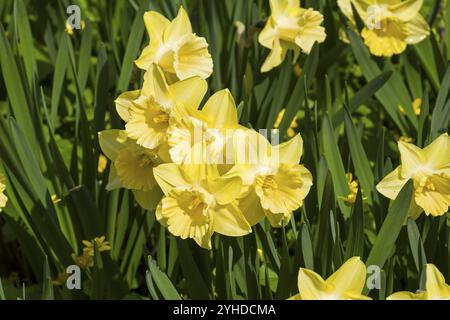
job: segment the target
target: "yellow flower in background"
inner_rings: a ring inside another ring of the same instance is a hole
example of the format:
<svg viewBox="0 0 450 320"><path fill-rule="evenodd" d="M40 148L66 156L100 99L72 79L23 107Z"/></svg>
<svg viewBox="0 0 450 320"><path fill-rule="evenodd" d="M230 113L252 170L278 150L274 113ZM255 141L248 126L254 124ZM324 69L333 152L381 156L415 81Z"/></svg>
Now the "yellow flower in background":
<svg viewBox="0 0 450 320"><path fill-rule="evenodd" d="M353 206L355 203L359 185L358 180L353 180L353 176L351 172L347 173L346 174L347 182L350 193L345 197L341 197L345 202L348 206Z"/></svg>
<svg viewBox="0 0 450 320"><path fill-rule="evenodd" d="M57 276L53 281L52 279L52 284L55 286L61 286L65 285L68 278L68 274L64 271L63 272L59 272Z"/></svg>
<svg viewBox="0 0 450 320"><path fill-rule="evenodd" d="M144 77L144 83L141 91L134 91L126 92L120 96L116 101L116 109L121 118L126 122L126 131L128 136L133 139L140 145L146 148L153 149L159 146L167 140L167 132L173 113L174 106L178 104L184 107L197 109L207 90L207 82L199 77L193 77L168 85L163 72L157 65L151 64Z"/></svg>
<svg viewBox="0 0 450 320"><path fill-rule="evenodd" d="M366 267L359 257L352 257L345 262L339 269L325 280L320 275L313 271L305 268L300 268L298 276L298 285L299 293L289 299L296 300L371 300L371 298L363 295L362 294L366 279Z"/></svg>
<svg viewBox="0 0 450 320"><path fill-rule="evenodd" d="M92 240L91 241L85 240L82 241L83 245L84 245L83 252L86 252L89 256L93 257L95 251L94 246L96 245L99 252L102 252L111 250L111 247L109 242L105 240L105 236L100 236L102 237L96 237Z"/></svg>
<svg viewBox="0 0 450 320"><path fill-rule="evenodd" d="M66 20L65 31L69 36L73 36L75 34L74 29L71 24L67 21ZM84 20L82 20L80 24L81 30L84 30L86 25Z"/></svg>
<svg viewBox="0 0 450 320"><path fill-rule="evenodd" d="M100 154L98 160L98 164L97 169L98 173L103 173L106 168L108 159L102 154Z"/></svg>
<svg viewBox="0 0 450 320"><path fill-rule="evenodd" d="M158 166L154 171L156 180L163 191L164 196L157 208L156 215L159 222L166 226L172 234L183 239L191 238L200 246L207 249L211 249L211 236L215 232L228 236L242 236L251 232L251 228L237 204L236 199L240 193L242 184L240 178L226 178L220 177L216 165L192 164L185 164L179 165L171 163Z"/></svg>
<svg viewBox="0 0 450 320"><path fill-rule="evenodd" d="M159 13L155 11L145 12L144 17L145 25L150 38L150 43L143 51L140 57L135 62L138 67L142 69L147 70L152 63L157 63L170 78L170 82L174 82L178 79L182 80L194 76L198 76L204 79L208 78L211 74L213 69L213 64L211 56L208 50L208 44L205 38L196 36L193 32L189 18L183 7L180 7L178 14L174 20L170 21Z"/></svg>
<svg viewBox="0 0 450 320"><path fill-rule="evenodd" d="M412 138L408 136L400 136L398 140L399 141L409 143L413 142L413 138Z"/></svg>
<svg viewBox="0 0 450 320"><path fill-rule="evenodd" d="M398 143L401 159L401 165L383 179L377 186L377 190L385 196L391 199L395 199L402 188L410 178L414 180L414 195L409 214L414 219L418 218L424 210L426 215L441 216L447 212L450 204L450 138L446 132L437 138L429 145L422 149L412 144L400 141Z"/></svg>
<svg viewBox="0 0 450 320"><path fill-rule="evenodd" d="M224 150L227 140L227 131L240 129L247 130L246 128L239 125L236 105L233 97L228 89L224 89L217 92L209 98L201 110L195 110L192 108L184 108L177 106L175 109L174 123L168 128L168 144L170 149L169 153L173 162L180 163L184 161L187 156L193 155L192 149L196 144L202 143L202 152L206 152L209 163L222 163L226 160L220 157L225 154Z"/></svg>
<svg viewBox="0 0 450 320"><path fill-rule="evenodd" d="M93 266L94 264L93 257L89 255L87 251L84 251L82 255L78 256L74 254L72 254L72 258L76 265L83 269L86 269Z"/></svg>
<svg viewBox="0 0 450 320"><path fill-rule="evenodd" d="M295 136L296 132L295 129L298 128L298 125L296 117L295 116L287 130L287 136L291 138ZM274 125L274 127L276 130L279 126L280 125L285 113L285 108L281 109L278 115Z"/></svg>
<svg viewBox="0 0 450 320"><path fill-rule="evenodd" d="M301 136L297 135L287 142L274 146L269 143L265 137L254 131L246 131L241 139L238 134L236 139L241 148L237 147L236 153L237 157L247 153L251 156L256 155L256 162L251 159L246 162L238 159L235 166L225 175L230 176L237 176L242 178L244 184L247 188L246 192L242 194L239 204L247 219L251 225L258 223L266 216L273 227L280 227L287 224L293 211L301 207L312 185L312 176L308 169L299 164L302 153L303 143ZM249 146L245 144L246 135L251 142ZM248 146L248 150L242 150Z"/></svg>
<svg viewBox="0 0 450 320"><path fill-rule="evenodd" d="M435 265L431 264L426 264L426 276L425 291L416 293L409 292L405 291L394 293L387 298L387 300L450 300L450 286L446 284L445 279L442 273L437 269Z"/></svg>
<svg viewBox="0 0 450 320"><path fill-rule="evenodd" d="M280 65L284 60L288 49L294 49L294 58L293 63L295 63L301 51L309 54L315 42L323 42L326 37L325 30L321 25L323 17L320 13L311 9L306 9L300 8L300 0L270 0L271 15L268 19L264 28L261 32L258 39L261 45L271 50L262 67L260 72L266 72Z"/></svg>
<svg viewBox="0 0 450 320"><path fill-rule="evenodd" d="M410 0L406 1L398 0L383 1L375 0L338 0L338 5L345 16L355 25L351 5L352 3L365 24L361 32L364 41L373 55L389 57L393 55L402 53L408 45L419 43L429 35L430 29L425 19L419 13L424 0Z"/></svg>
<svg viewBox="0 0 450 320"><path fill-rule="evenodd" d="M422 99L418 98L416 98L417 99L413 100L413 102L412 104L414 112L416 116L419 116L421 112Z"/></svg>
<svg viewBox="0 0 450 320"><path fill-rule="evenodd" d="M4 193L4 192L6 188L6 178L2 175L0 173L0 212L2 211L2 207L3 209L6 205L8 199Z"/></svg>
<svg viewBox="0 0 450 320"><path fill-rule="evenodd" d="M153 169L162 162L161 158L157 150L150 150L137 145L135 141L127 137L124 130L106 130L99 133L99 142L103 152L113 163L110 171L109 182L105 189L112 190L121 187L132 190L136 200L144 209L154 209L161 198L162 194L153 175Z"/></svg>

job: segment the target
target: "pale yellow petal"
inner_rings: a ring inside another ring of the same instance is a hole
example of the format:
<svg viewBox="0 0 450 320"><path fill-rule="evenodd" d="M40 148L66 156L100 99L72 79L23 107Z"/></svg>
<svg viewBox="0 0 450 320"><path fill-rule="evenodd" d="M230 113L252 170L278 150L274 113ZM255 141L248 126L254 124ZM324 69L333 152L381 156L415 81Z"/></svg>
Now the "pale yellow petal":
<svg viewBox="0 0 450 320"><path fill-rule="evenodd" d="M427 215L437 216L441 216L448 212L448 208L450 205L450 177L443 175L433 175L429 177L428 184L432 186L431 189L426 187L421 190L416 189L415 196L415 200L416 204L422 208Z"/></svg>
<svg viewBox="0 0 450 320"><path fill-rule="evenodd" d="M437 269L435 265L431 264L426 264L426 290L428 299L432 300L439 299L450 299L450 286L446 284L445 279L442 273Z"/></svg>
<svg viewBox="0 0 450 320"><path fill-rule="evenodd" d="M389 9L396 17L403 21L409 21L413 19L419 12L423 4L423 0L407 0L394 5L390 5Z"/></svg>
<svg viewBox="0 0 450 320"><path fill-rule="evenodd" d="M127 136L124 130L112 129L110 130L105 130L98 133L99 143L101 148L103 152L110 160L114 161L116 158L119 151L126 147Z"/></svg>
<svg viewBox="0 0 450 320"><path fill-rule="evenodd" d="M193 77L179 81L171 85L170 86L169 90L174 100L184 105L197 109L203 99L208 87L207 82L198 76Z"/></svg>
<svg viewBox="0 0 450 320"><path fill-rule="evenodd" d="M406 291L400 291L402 292L397 292L392 294L385 299L388 300L426 300L426 296L425 292L418 293L414 293Z"/></svg>
<svg viewBox="0 0 450 320"><path fill-rule="evenodd" d="M377 191L384 195L386 197L390 199L395 199L401 190L408 180L401 177L400 170L401 166L400 166L383 178L383 180L378 183L376 187Z"/></svg>
<svg viewBox="0 0 450 320"><path fill-rule="evenodd" d="M260 200L253 188L250 188L246 195L239 200L239 206L249 224L253 226L258 223L264 219L265 215L263 208L261 207Z"/></svg>
<svg viewBox="0 0 450 320"><path fill-rule="evenodd" d="M271 49L275 40L278 36L275 21L272 17L269 17L267 21L265 26L258 36L258 40L261 45L267 48Z"/></svg>
<svg viewBox="0 0 450 320"><path fill-rule="evenodd" d="M165 29L169 26L170 22L169 20L159 13L155 11L149 11L144 14L144 23L148 33L150 37L150 41L153 42L161 43L163 39L163 34Z"/></svg>
<svg viewBox="0 0 450 320"><path fill-rule="evenodd" d="M234 99L231 93L228 89L224 89L217 92L210 97L206 103L201 111L201 113L211 121L211 126L214 128L223 129L237 126L238 120L237 114L237 110Z"/></svg>
<svg viewBox="0 0 450 320"><path fill-rule="evenodd" d="M212 214L214 223L213 228L215 232L228 236L232 236L236 237L245 235L251 232L251 228L240 209L239 209L235 203L234 203L223 206L218 206L214 208Z"/></svg>
<svg viewBox="0 0 450 320"><path fill-rule="evenodd" d="M448 168L450 168L450 137L447 133L443 133L430 144L423 149L423 154L425 155L427 164L431 166L434 170L438 170Z"/></svg>
<svg viewBox="0 0 450 320"><path fill-rule="evenodd" d="M413 144L404 142L399 140L398 146L401 157L401 164L400 173L402 177L406 178L410 177L413 173L417 171L417 168L422 167L422 165L426 163L426 159L421 149Z"/></svg>
<svg viewBox="0 0 450 320"><path fill-rule="evenodd" d="M176 17L165 30L163 38L164 38L164 42L169 43L176 41L183 36L187 34L192 34L192 27L190 22L189 17L183 7L181 6Z"/></svg>
<svg viewBox="0 0 450 320"><path fill-rule="evenodd" d="M325 282L322 277L313 271L307 269L301 268L298 275L298 284L299 294L302 300L321 300L323 293L327 292L328 288Z"/></svg>
<svg viewBox="0 0 450 320"><path fill-rule="evenodd" d="M228 178L221 177L214 179L210 179L212 178L207 179L207 186L209 191L214 195L216 200L218 204L224 205L234 201L241 195L242 185L242 180L238 177Z"/></svg>
<svg viewBox="0 0 450 320"><path fill-rule="evenodd" d="M361 293L364 287L366 279L366 268L364 264L359 257L352 257L345 262L341 267L328 278L327 277L326 283L334 287L334 290L341 293L348 292L359 294Z"/></svg>
<svg viewBox="0 0 450 320"><path fill-rule="evenodd" d="M152 63L147 70L144 75L144 81L142 89L141 94L147 97L153 97L161 106L171 107L174 103L169 93L169 87L166 80L163 72L159 66L153 63Z"/></svg>
<svg viewBox="0 0 450 320"><path fill-rule="evenodd" d="M288 141L278 145L272 147L272 155L277 152L279 153L279 158L280 162L288 164L299 164L302 153L303 147L303 141L299 133L297 135L292 138Z"/></svg>
<svg viewBox="0 0 450 320"><path fill-rule="evenodd" d="M408 34L408 35L405 40L408 44L415 44L420 42L426 38L430 33L430 28L427 22L421 15L418 15L415 17L410 21L406 22L405 26L406 26Z"/></svg>
<svg viewBox="0 0 450 320"><path fill-rule="evenodd" d="M129 111L130 107L133 105L133 101L137 99L139 96L140 92L139 90L135 90L133 91L128 91L123 93L115 100L116 110L119 115L125 122L129 121L130 116Z"/></svg>
<svg viewBox="0 0 450 320"><path fill-rule="evenodd" d="M186 186L190 185L184 178L179 166L175 164L171 163L163 164L156 167L153 171L156 180L159 186L166 195L170 192L170 190L178 186Z"/></svg>
<svg viewBox="0 0 450 320"><path fill-rule="evenodd" d="M133 190L132 191L133 193L136 201L141 207L147 210L151 210L155 209L157 205L160 201L163 196L163 194L161 190L157 187L149 191Z"/></svg>
<svg viewBox="0 0 450 320"><path fill-rule="evenodd" d="M287 47L286 47L281 44L279 39L275 39L273 42L273 47L263 64L261 68L261 72L267 72L274 68L278 66L284 61L287 51Z"/></svg>

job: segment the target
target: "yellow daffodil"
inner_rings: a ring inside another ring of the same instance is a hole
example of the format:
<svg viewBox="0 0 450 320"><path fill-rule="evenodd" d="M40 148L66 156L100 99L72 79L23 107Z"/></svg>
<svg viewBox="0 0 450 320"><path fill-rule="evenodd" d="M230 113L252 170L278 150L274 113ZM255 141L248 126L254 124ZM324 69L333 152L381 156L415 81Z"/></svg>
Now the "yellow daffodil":
<svg viewBox="0 0 450 320"><path fill-rule="evenodd" d="M183 239L192 238L200 247L211 249L211 236L215 232L228 236L242 236L251 232L251 228L237 204L236 199L241 191L241 180L237 178L226 178L220 177L216 165L190 164L183 164L179 165L171 163L158 166L154 171L155 177L165 195L158 206L156 213L157 219L174 235Z"/></svg>
<svg viewBox="0 0 450 320"><path fill-rule="evenodd" d="M344 200L346 205L351 206L355 205L359 184L357 179L353 180L353 176L352 173L346 173L348 187L350 191L348 195L344 197L339 197ZM368 199L365 197L363 197L363 200Z"/></svg>
<svg viewBox="0 0 450 320"><path fill-rule="evenodd" d="M366 277L366 267L359 257L352 257L343 264L338 270L325 280L320 275L309 269L301 268L298 275L298 285L299 293L291 298L295 300L371 300L371 298L363 295L361 293L365 285Z"/></svg>
<svg viewBox="0 0 450 320"><path fill-rule="evenodd" d="M372 55L389 57L393 55L402 53L406 48L408 44L415 44L420 42L426 38L430 32L430 28L425 20L419 13L424 0L409 0L405 1L399 0L338 0L338 5L345 16L354 24L354 19L351 5L352 3L365 24L361 34Z"/></svg>
<svg viewBox="0 0 450 320"><path fill-rule="evenodd" d="M450 138L445 132L429 145L422 149L412 144L400 141L398 143L401 159L401 165L383 179L377 186L377 190L385 196L391 199L395 199L402 188L410 178L414 180L414 195L410 210L410 214L415 220L424 210L426 215L441 216L447 212L450 204Z"/></svg>
<svg viewBox="0 0 450 320"><path fill-rule="evenodd" d="M91 241L85 240L82 241L83 245L84 245L83 252L85 252L90 256L94 256L94 250L95 252L94 246L96 245L99 252L102 252L111 250L111 247L109 242L105 240L105 236L100 236L102 237L96 237L92 240Z"/></svg>
<svg viewBox="0 0 450 320"><path fill-rule="evenodd" d="M241 129L245 130L247 129L239 125L236 105L233 97L228 89L224 89L217 92L210 97L201 110L195 110L192 108L184 108L177 106L175 109L174 123L169 127L168 136L169 151L172 161L179 163L185 161L188 155L193 155L192 148L198 144L202 144L202 152L206 153L208 158L208 163L226 163L224 157L226 153L224 150L227 144L227 140L232 139L233 131Z"/></svg>
<svg viewBox="0 0 450 320"><path fill-rule="evenodd" d="M89 255L90 254L86 251L84 251L82 255L78 256L74 254L72 254L72 258L76 265L83 269L86 269L93 266L94 264L93 257Z"/></svg>
<svg viewBox="0 0 450 320"><path fill-rule="evenodd" d="M132 190L136 200L144 209L154 209L162 196L155 179L153 175L153 168L163 162L157 151L141 147L133 140L128 137L124 130L106 130L99 133L99 142L103 152L113 163L110 171L109 182L105 189L110 190L123 187Z"/></svg>
<svg viewBox="0 0 450 320"><path fill-rule="evenodd" d="M298 126L297 119L294 117L287 131L287 136L291 138L295 136L296 132L295 131ZM279 125L280 125L285 113L285 109L284 108L280 110L280 111L275 122L274 127L275 129L279 127Z"/></svg>
<svg viewBox="0 0 450 320"><path fill-rule="evenodd" d="M274 146L269 143L266 138L257 132L248 131L243 133L244 137L240 138L238 134L236 139L241 147L236 148L236 154L238 158L244 154L249 154L249 158L244 161L238 159L235 166L225 175L241 177L247 190L240 200L240 206L250 224L253 225L259 222L266 216L273 227L279 227L286 224L290 219L292 212L301 206L312 185L312 176L308 169L299 164L302 153L303 143L301 136L299 135L284 143ZM245 136L249 137L250 144L245 143ZM255 159L251 159L252 155L256 155ZM242 150L246 147L250 150Z"/></svg>
<svg viewBox="0 0 450 320"><path fill-rule="evenodd" d="M204 79L208 78L211 74L213 69L213 64L211 56L208 50L208 44L205 38L196 36L193 32L189 18L183 7L180 7L178 14L174 20L170 21L159 13L154 11L146 12L144 16L145 25L150 38L150 43L143 51L141 55L135 63L141 69L147 70L153 62L158 64L171 80L184 79L194 76L198 76Z"/></svg>
<svg viewBox="0 0 450 320"><path fill-rule="evenodd" d="M133 139L140 145L146 148L153 149L166 142L167 132L173 113L173 109L176 104L186 107L197 109L207 89L207 85L206 81L198 77L193 77L168 85L162 70L156 65L152 64L149 68L144 77L144 83L141 92L133 91L122 94L116 101L116 108L118 113L126 123L126 131L128 136Z"/></svg>
<svg viewBox="0 0 450 320"><path fill-rule="evenodd" d="M97 170L99 174L103 173L106 168L107 164L107 158L102 154L100 154L98 159L98 163Z"/></svg>
<svg viewBox="0 0 450 320"><path fill-rule="evenodd" d="M8 199L4 193L4 192L6 188L6 180L4 176L0 174L0 212L2 211L2 207L3 209L6 205Z"/></svg>
<svg viewBox="0 0 450 320"><path fill-rule="evenodd" d="M288 49L294 49L294 58L293 62L295 63L301 50L307 54L309 54L315 42L323 42L326 37L325 30L321 25L323 17L320 13L311 9L300 8L300 0L270 0L271 15L268 19L264 28L261 32L258 39L261 45L271 50L261 69L261 72L266 72L280 65L284 60Z"/></svg>
<svg viewBox="0 0 450 320"><path fill-rule="evenodd" d="M421 292L415 293L404 291L395 293L387 297L387 300L450 300L450 285L446 284L445 279L442 273L432 264L426 264L426 276L425 291Z"/></svg>

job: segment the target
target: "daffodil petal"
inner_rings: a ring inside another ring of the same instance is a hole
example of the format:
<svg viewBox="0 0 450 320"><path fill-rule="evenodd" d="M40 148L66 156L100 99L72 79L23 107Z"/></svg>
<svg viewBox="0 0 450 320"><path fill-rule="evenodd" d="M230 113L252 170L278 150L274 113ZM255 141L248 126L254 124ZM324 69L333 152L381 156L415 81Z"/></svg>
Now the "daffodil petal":
<svg viewBox="0 0 450 320"><path fill-rule="evenodd" d="M170 25L170 21L158 12L154 11L149 11L144 14L144 23L151 41L155 41L156 42L161 43L163 39L163 33L166 28Z"/></svg>
<svg viewBox="0 0 450 320"><path fill-rule="evenodd" d="M136 190L132 190L133 193L136 201L141 207L147 210L151 210L155 209L155 208L160 201L163 195L163 194L159 188L155 188L149 191Z"/></svg>
<svg viewBox="0 0 450 320"><path fill-rule="evenodd" d="M133 101L137 99L140 95L140 91L139 90L136 90L132 91L128 91L123 93L115 100L116 110L119 115L125 122L129 121L130 117L129 110L131 106L132 108L133 102Z"/></svg>
<svg viewBox="0 0 450 320"><path fill-rule="evenodd" d="M284 61L287 51L287 47L281 44L279 39L275 39L273 42L273 46L269 54L263 64L261 68L261 72L267 72L274 68L278 66Z"/></svg>
<svg viewBox="0 0 450 320"><path fill-rule="evenodd" d="M215 179L207 179L208 190L213 193L216 199L217 203L224 205L229 203L233 201L238 198L241 193L242 185L242 180L238 177L228 178L220 177Z"/></svg>
<svg viewBox="0 0 450 320"><path fill-rule="evenodd" d="M392 294L385 299L388 300L426 300L426 295L424 292L418 293L414 293L406 291L401 291Z"/></svg>
<svg viewBox="0 0 450 320"><path fill-rule="evenodd" d="M301 20L303 21L302 29L301 33L296 37L295 42L303 51L309 54L313 46L316 42L320 43L324 41L326 37L325 31L324 27L320 26L323 21L323 17L321 13L312 9L308 9L303 12Z"/></svg>
<svg viewBox="0 0 450 320"><path fill-rule="evenodd" d="M440 299L450 299L450 286L446 284L445 279L442 273L437 269L435 265L431 264L426 264L426 289L427 295L429 300Z"/></svg>
<svg viewBox="0 0 450 320"><path fill-rule="evenodd" d="M144 81L142 89L141 94L147 97L152 97L160 104L164 106L169 106L173 104L172 99L169 93L169 87L167 83L163 72L159 66L153 63L152 63L147 70L144 76Z"/></svg>
<svg viewBox="0 0 450 320"><path fill-rule="evenodd" d="M302 300L320 300L322 296L322 293L328 291L328 287L322 277L313 271L303 268L301 268L298 274L298 284L299 294Z"/></svg>
<svg viewBox="0 0 450 320"><path fill-rule="evenodd" d="M289 164L299 164L302 153L303 147L303 141L299 133L295 136L286 142L272 147L272 155L277 152L279 153L279 158L281 162Z"/></svg>
<svg viewBox="0 0 450 320"><path fill-rule="evenodd" d="M408 33L408 37L404 40L409 44L415 44L420 42L426 38L430 33L430 28L428 24L424 18L420 15L416 15L411 21L406 22L406 26Z"/></svg>
<svg viewBox="0 0 450 320"><path fill-rule="evenodd" d="M242 213L236 204L232 203L224 206L218 206L212 210L213 219L214 223L213 228L215 232L228 236L242 236L251 233L251 229L250 225L247 221Z"/></svg>
<svg viewBox="0 0 450 320"><path fill-rule="evenodd" d="M413 19L419 12L423 4L423 0L406 0L394 5L390 5L389 9L396 17L404 21L409 21Z"/></svg>
<svg viewBox="0 0 450 320"><path fill-rule="evenodd" d="M175 41L187 34L192 34L192 29L191 24L188 16L184 8L181 6L176 17L167 27L164 32L164 37L163 35L164 42L170 43Z"/></svg>
<svg viewBox="0 0 450 320"><path fill-rule="evenodd" d="M117 156L119 151L126 147L127 136L125 132L126 131L114 129L105 130L98 133L99 141L100 146L103 152L110 160L114 161Z"/></svg>
<svg viewBox="0 0 450 320"><path fill-rule="evenodd" d="M178 78L182 80L195 76L199 76L203 79L207 78L213 73L213 63L212 58L208 50L208 44L205 38L196 36L193 34L188 34L178 41L173 63L174 69Z"/></svg>
<svg viewBox="0 0 450 320"><path fill-rule="evenodd" d="M234 99L231 93L228 89L224 89L217 92L210 97L206 103L201 111L203 115L213 121L212 127L221 129L223 128L236 126L238 122L237 111Z"/></svg>
<svg viewBox="0 0 450 320"><path fill-rule="evenodd" d="M175 83L171 85L169 90L175 101L187 106L197 109L201 102L207 90L207 82L199 77L195 76Z"/></svg>
<svg viewBox="0 0 450 320"><path fill-rule="evenodd" d="M239 200L239 207L243 213L246 219L252 226L258 223L265 218L265 214L263 208L261 207L260 200L256 193L255 194L254 188L251 187L247 194Z"/></svg>
<svg viewBox="0 0 450 320"><path fill-rule="evenodd" d="M392 200L396 198L400 191L409 179L405 179L400 175L401 169L400 171L401 165L393 171L383 178L383 179L376 187L377 190L386 197Z"/></svg>
<svg viewBox="0 0 450 320"><path fill-rule="evenodd" d="M447 133L443 133L430 144L423 149L423 153L427 159L426 161L428 165L432 166L433 169L437 170L446 168L450 168L450 137Z"/></svg>
<svg viewBox="0 0 450 320"><path fill-rule="evenodd" d="M364 287L366 279L366 268L364 264L359 257L352 257L345 262L341 267L328 278L327 277L326 283L334 287L335 290L342 293L347 292L352 292L357 294L361 293Z"/></svg>
<svg viewBox="0 0 450 320"><path fill-rule="evenodd" d="M189 184L184 178L179 166L173 163L165 163L167 164L162 164L156 167L153 171L154 176L159 186L162 190L165 195L166 195L174 188L178 186L188 186Z"/></svg>
<svg viewBox="0 0 450 320"><path fill-rule="evenodd" d="M402 166L401 164L400 172L401 176L405 178L409 177L415 172L417 167L421 167L425 162L426 164L426 159L423 154L422 150L418 147L410 143L402 142L404 141L399 141L398 146L400 153Z"/></svg>

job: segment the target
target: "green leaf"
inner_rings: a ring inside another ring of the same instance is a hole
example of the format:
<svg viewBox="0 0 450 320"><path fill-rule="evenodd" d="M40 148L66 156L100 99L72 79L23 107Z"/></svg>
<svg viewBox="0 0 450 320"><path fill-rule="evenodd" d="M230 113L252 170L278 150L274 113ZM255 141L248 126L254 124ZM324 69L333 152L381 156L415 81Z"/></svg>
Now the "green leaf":
<svg viewBox="0 0 450 320"><path fill-rule="evenodd" d="M400 192L397 197L392 203L375 241L366 263L367 266L373 265L377 265L382 269L390 254L393 252L397 238L404 223L408 215L408 211L412 197L413 191L413 183L411 179L405 185Z"/></svg>
<svg viewBox="0 0 450 320"><path fill-rule="evenodd" d="M177 291L170 280L165 273L162 272L158 267L156 263L151 256L148 256L148 265L151 277L149 279L153 280L156 287L159 291L164 299L169 300L181 300L181 298Z"/></svg>
<svg viewBox="0 0 450 320"><path fill-rule="evenodd" d="M349 207L345 205L344 201L338 197L344 197L348 195L350 191L348 187L345 170L344 167L338 146L335 140L334 134L334 130L331 124L329 117L325 114L323 118L322 125L321 135L323 146L323 150L328 166L330 170L333 181L334 190L335 194L338 199L339 206L341 210L344 215L344 217L348 218L350 213Z"/></svg>
<svg viewBox="0 0 450 320"><path fill-rule="evenodd" d="M42 296L42 300L53 300L54 298L53 286L52 282L52 278L48 262L48 259L46 255L45 257L44 264L43 283Z"/></svg>
<svg viewBox="0 0 450 320"><path fill-rule="evenodd" d="M422 241L421 237L420 232L416 223L412 218L408 218L407 229L409 242L411 250L418 273L420 274L424 268L427 262L426 255Z"/></svg>

